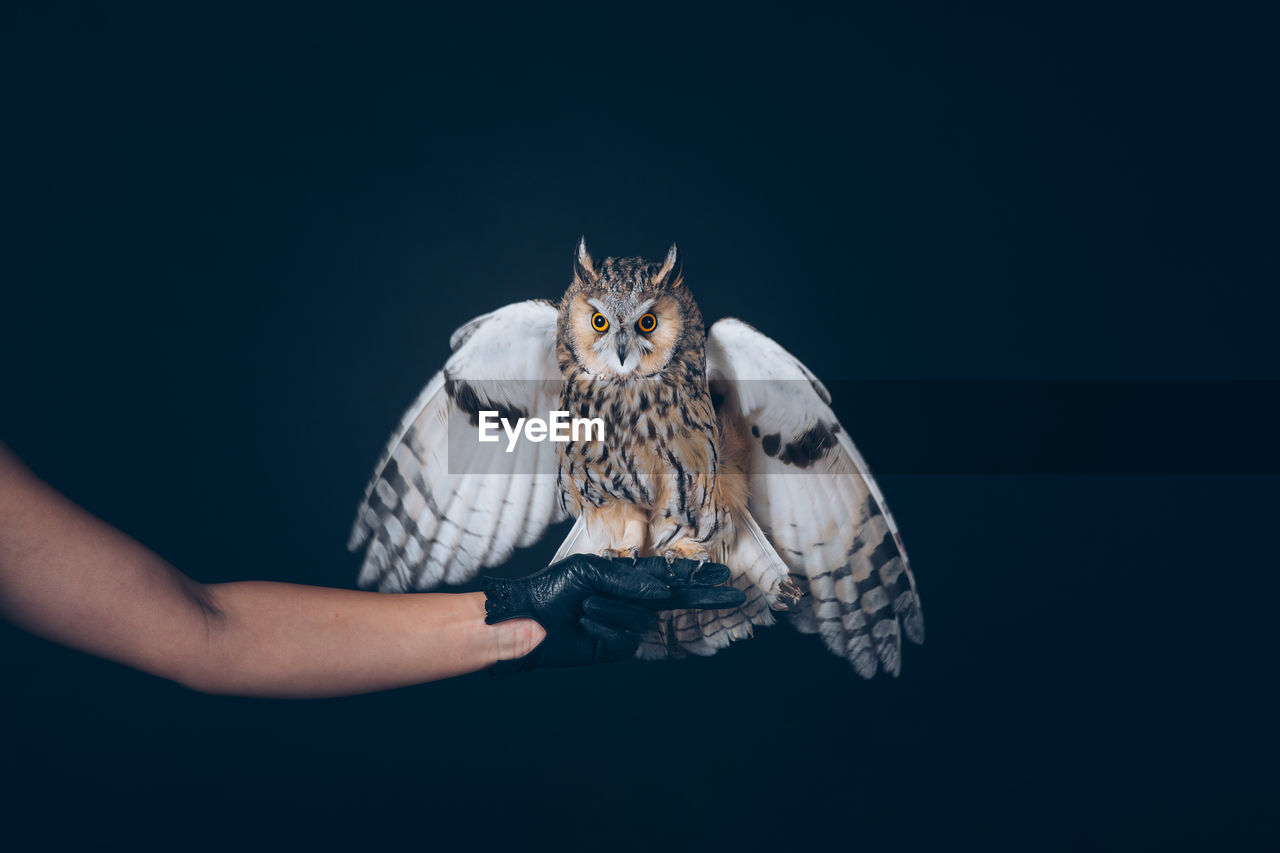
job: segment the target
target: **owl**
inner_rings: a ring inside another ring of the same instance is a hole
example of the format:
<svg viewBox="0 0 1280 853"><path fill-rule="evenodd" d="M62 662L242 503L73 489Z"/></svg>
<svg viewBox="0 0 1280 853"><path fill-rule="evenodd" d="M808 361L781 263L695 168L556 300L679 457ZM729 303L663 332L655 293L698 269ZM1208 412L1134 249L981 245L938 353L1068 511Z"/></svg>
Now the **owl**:
<svg viewBox="0 0 1280 853"><path fill-rule="evenodd" d="M686 281L676 245L661 262L611 257L596 264L582 239L574 252L572 281L560 301L534 300L509 305L465 323L451 338L452 355L403 417L376 467L357 515L348 547L366 547L359 583L385 591L421 590L468 581L481 569L505 562L515 548L534 544L553 523L575 518L554 559L581 552L633 558L650 555L725 563L747 601L732 611L665 611L636 654L645 659L711 654L773 622L779 612L803 633L816 633L861 676L900 672L902 637L919 644L925 634L918 595L898 529L868 468L830 408L831 397L816 376L778 344L741 320L723 318L708 329ZM603 435L581 435L566 440L513 442L505 449L478 442L476 428L490 412L511 423L555 412L604 424Z"/></svg>

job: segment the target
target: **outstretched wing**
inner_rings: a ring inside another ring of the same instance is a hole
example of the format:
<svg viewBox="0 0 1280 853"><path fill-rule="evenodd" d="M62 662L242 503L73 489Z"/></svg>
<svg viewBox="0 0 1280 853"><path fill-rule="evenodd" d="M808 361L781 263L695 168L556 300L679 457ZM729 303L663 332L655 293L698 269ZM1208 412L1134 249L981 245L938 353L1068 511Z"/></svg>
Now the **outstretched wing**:
<svg viewBox="0 0 1280 853"><path fill-rule="evenodd" d="M848 659L860 675L871 678L878 668L897 676L901 662L901 634L917 644L924 640L923 619L905 549L882 495L856 448L833 414L827 390L808 369L782 347L741 320L724 319L711 326L707 346L707 370L712 390L749 430L751 447L748 465L749 509L791 572L791 579L807 594L789 614L799 631L820 634L831 651Z"/></svg>
<svg viewBox="0 0 1280 853"><path fill-rule="evenodd" d="M402 418L380 460L360 506L348 546L351 551L368 544L358 583L387 592L430 589L440 583L464 583L482 568L502 563L516 547L536 543L547 527L565 517L557 499L555 449L550 442L518 441L512 453L505 452L505 436L497 445L476 442L479 411L497 411L505 418L544 417L557 403L560 375L554 355L557 310L550 302L528 301L509 305L475 319L458 329L451 338L453 354Z"/></svg>

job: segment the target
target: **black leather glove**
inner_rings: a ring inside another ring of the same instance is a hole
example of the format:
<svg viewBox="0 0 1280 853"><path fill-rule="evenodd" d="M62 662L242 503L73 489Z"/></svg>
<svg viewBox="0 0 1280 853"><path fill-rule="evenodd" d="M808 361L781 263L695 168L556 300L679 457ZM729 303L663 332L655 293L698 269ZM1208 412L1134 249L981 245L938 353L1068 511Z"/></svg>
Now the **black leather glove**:
<svg viewBox="0 0 1280 853"><path fill-rule="evenodd" d="M532 618L546 630L546 637L532 652L514 661L500 661L493 671L500 675L541 666L574 666L617 661L635 656L642 634L656 626L655 611L681 609L720 609L740 606L746 599L741 590L719 586L729 580L729 568L718 564L698 565L692 560L678 560L669 567L663 557L650 557L636 561L577 554L522 579L482 578L482 587L486 596L486 623L493 624L515 618Z"/></svg>

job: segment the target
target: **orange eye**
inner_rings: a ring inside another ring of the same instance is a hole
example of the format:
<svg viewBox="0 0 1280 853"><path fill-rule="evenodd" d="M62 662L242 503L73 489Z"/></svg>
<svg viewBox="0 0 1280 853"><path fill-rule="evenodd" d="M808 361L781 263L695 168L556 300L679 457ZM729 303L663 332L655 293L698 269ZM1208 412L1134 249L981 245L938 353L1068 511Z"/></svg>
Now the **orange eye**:
<svg viewBox="0 0 1280 853"><path fill-rule="evenodd" d="M637 330L646 334L653 332L657 325L657 317L652 313L646 313L638 319L636 326Z"/></svg>
<svg viewBox="0 0 1280 853"><path fill-rule="evenodd" d="M609 321L601 313L597 312L592 315L591 324L594 330L601 333L605 332L609 327Z"/></svg>

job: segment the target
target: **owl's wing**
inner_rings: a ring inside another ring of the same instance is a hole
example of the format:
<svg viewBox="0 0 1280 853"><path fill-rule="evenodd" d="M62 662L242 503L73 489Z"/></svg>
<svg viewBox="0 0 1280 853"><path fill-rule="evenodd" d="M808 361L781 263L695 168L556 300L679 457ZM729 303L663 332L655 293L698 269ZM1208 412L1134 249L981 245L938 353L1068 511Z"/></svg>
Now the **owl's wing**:
<svg viewBox="0 0 1280 853"><path fill-rule="evenodd" d="M477 443L478 412L492 410L510 419L533 416L545 418L557 404L560 376L555 357L557 309L545 300L510 304L461 326L451 337L452 355L402 418L378 464L360 506L348 546L353 551L368 542L358 584L388 592L429 589L442 582L459 584L473 577L480 568L503 563L515 547L535 543L548 526L565 518L557 498L555 449L551 442L517 441L514 451L506 453L507 439L500 428L498 444Z"/></svg>
<svg viewBox="0 0 1280 853"><path fill-rule="evenodd" d="M828 391L803 364L774 341L740 320L724 319L711 326L707 344L707 374L714 395L724 398L720 405L738 413L751 445L748 466L749 509L806 595L788 615L800 631L820 634L831 651L849 660L860 675L870 677L880 668L895 676L899 673L901 634L917 644L924 640L923 618L907 556L892 516L862 457L832 413Z"/></svg>

